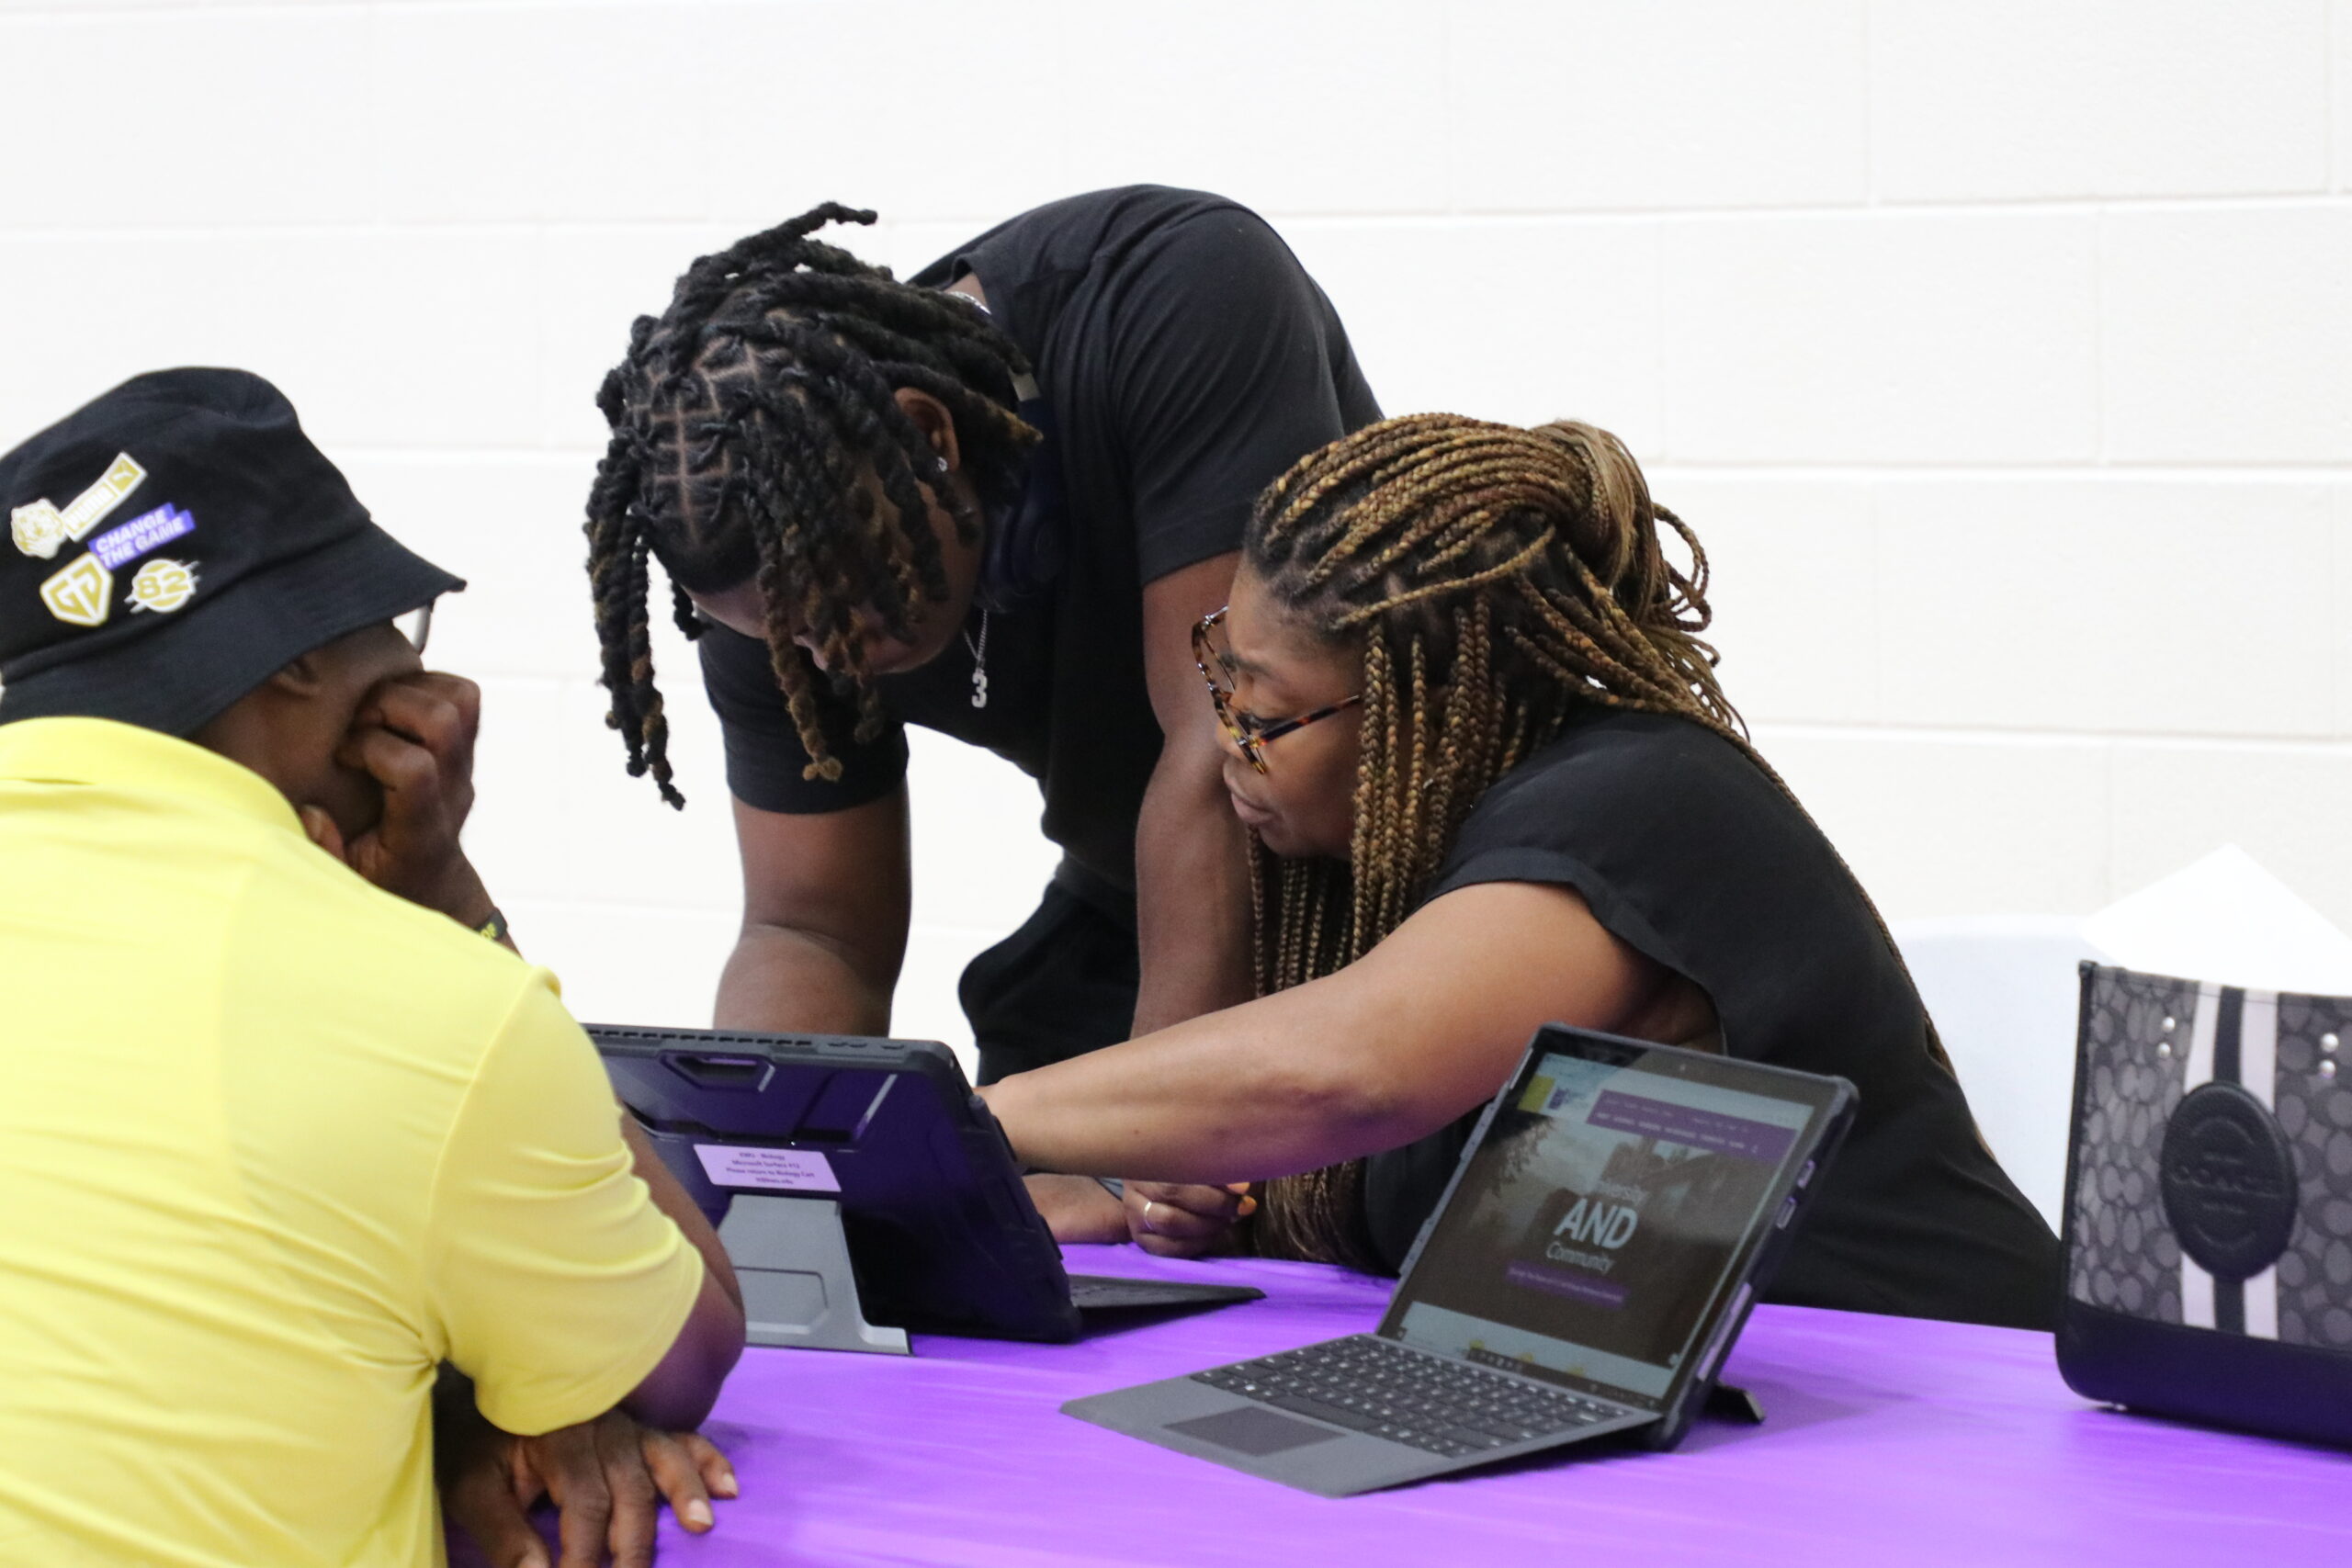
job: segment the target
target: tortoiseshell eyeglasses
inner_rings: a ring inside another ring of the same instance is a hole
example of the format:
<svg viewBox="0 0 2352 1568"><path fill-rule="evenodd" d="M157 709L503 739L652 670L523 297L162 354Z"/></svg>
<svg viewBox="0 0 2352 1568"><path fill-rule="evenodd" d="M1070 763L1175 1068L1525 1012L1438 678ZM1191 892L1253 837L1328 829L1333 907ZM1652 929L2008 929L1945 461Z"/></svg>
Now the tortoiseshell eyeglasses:
<svg viewBox="0 0 2352 1568"><path fill-rule="evenodd" d="M1305 714L1274 720L1263 720L1239 707L1235 699L1232 658L1224 647L1221 629L1227 611L1224 607L1204 617L1192 631L1195 660L1207 684L1215 710L1224 730L1257 773L1267 773L1263 749L1269 742L1362 703L1361 693Z"/></svg>

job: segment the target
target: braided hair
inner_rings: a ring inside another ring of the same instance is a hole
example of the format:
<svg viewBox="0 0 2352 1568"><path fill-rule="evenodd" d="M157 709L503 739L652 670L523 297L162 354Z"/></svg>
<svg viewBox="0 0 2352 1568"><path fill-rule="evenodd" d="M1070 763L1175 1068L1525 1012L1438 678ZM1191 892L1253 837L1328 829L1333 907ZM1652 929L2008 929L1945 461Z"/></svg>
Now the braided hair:
<svg viewBox="0 0 2352 1568"><path fill-rule="evenodd" d="M909 641L926 607L950 597L941 548L922 483L944 493L939 459L894 394L910 387L937 399L954 420L961 462L986 513L1016 502L1035 431L1016 417L1016 386L1031 370L1023 353L965 297L910 286L812 234L831 222L872 224L876 214L830 203L695 262L678 280L665 313L635 321L626 358L604 378L597 400L611 433L587 502L588 567L611 725L622 733L632 777L650 773L664 801L682 807L667 755L668 728L651 660L649 558L658 558L671 580L672 615L689 639L705 630L686 594L758 583L772 669L809 758L807 777L839 778L818 701L820 671L796 637L809 636L831 672L831 689L856 704L856 739L872 739L882 720L863 650L868 630ZM954 511L959 538L977 546L980 523L967 505Z"/></svg>
<svg viewBox="0 0 2352 1568"><path fill-rule="evenodd" d="M1330 973L1363 955L1411 913L1485 792L1591 705L1672 715L1703 726L1736 746L1785 792L1787 787L1754 750L1715 674L1716 653L1701 637L1709 624L1707 558L1691 528L1651 498L1638 465L1613 434L1570 421L1529 429L1425 413L1373 424L1300 460L1261 498L1245 541L1245 559L1273 600L1327 638L1359 649L1363 671L1362 728L1350 861L1281 859L1254 845L1251 868L1258 987L1262 995ZM1361 1160L1270 1182L1257 1234L1263 1250L1368 1268L1374 1252L1363 1217ZM1666 558L1659 528L1677 534L1690 555L1687 572Z"/></svg>

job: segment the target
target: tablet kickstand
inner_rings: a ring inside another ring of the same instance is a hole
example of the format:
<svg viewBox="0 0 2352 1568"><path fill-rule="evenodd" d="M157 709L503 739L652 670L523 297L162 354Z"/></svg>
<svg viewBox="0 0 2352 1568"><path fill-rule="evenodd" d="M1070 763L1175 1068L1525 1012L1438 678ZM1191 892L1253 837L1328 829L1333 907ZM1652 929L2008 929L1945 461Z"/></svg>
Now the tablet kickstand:
<svg viewBox="0 0 2352 1568"><path fill-rule="evenodd" d="M1704 1407L1705 1413L1712 1417L1743 1424L1760 1425L1766 1420L1762 1404L1750 1391L1718 1382L1710 1388Z"/></svg>
<svg viewBox="0 0 2352 1568"><path fill-rule="evenodd" d="M743 1297L749 1345L911 1355L904 1329L872 1325L864 1318L836 1200L737 1192L718 1233L735 1268Z"/></svg>

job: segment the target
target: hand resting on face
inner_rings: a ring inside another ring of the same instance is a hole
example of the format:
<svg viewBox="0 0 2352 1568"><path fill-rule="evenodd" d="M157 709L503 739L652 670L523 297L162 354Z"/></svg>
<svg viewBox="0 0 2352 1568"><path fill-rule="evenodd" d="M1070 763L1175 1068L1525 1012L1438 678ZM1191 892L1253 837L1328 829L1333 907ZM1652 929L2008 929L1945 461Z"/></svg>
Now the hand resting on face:
<svg viewBox="0 0 2352 1568"><path fill-rule="evenodd" d="M347 840L327 811L315 806L301 807L300 816L311 840L378 886L474 927L488 919L494 905L461 847L461 833L474 799L471 773L480 717L480 692L474 682L453 674L421 672L385 680L369 691L335 757L340 765L367 774L380 787L384 808L377 824Z"/></svg>

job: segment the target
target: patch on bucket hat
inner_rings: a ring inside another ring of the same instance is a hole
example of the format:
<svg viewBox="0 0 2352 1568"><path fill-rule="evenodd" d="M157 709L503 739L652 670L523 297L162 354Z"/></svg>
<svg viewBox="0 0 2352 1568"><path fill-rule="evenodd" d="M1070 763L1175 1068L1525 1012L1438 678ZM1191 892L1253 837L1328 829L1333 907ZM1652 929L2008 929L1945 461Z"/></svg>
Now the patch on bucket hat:
<svg viewBox="0 0 2352 1568"><path fill-rule="evenodd" d="M105 624L111 608L113 575L93 557L85 553L43 581L39 593L54 618L74 626L93 627Z"/></svg>
<svg viewBox="0 0 2352 1568"><path fill-rule="evenodd" d="M11 513L11 535L17 549L26 556L52 559L66 542L77 542L123 502L146 477L146 469L127 453L119 453L102 476L62 510L45 498L14 509Z"/></svg>
<svg viewBox="0 0 2352 1568"><path fill-rule="evenodd" d="M194 596L198 586L197 573L189 564L160 557L148 562L133 576L128 595L133 614L143 612L168 613L175 611Z"/></svg>
<svg viewBox="0 0 2352 1568"><path fill-rule="evenodd" d="M194 516L175 504L165 503L97 536L90 544L91 551L108 570L119 570L130 562L166 543L196 531Z"/></svg>

